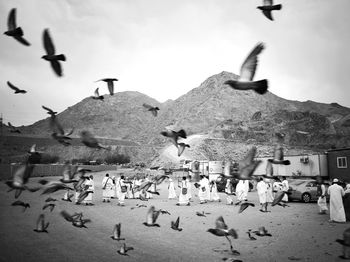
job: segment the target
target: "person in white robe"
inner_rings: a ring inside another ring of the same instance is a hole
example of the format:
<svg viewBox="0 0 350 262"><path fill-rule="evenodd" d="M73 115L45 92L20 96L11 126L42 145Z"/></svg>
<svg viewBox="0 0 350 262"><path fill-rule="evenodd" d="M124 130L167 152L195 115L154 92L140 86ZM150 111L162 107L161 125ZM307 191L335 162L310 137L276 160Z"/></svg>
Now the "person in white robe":
<svg viewBox="0 0 350 262"><path fill-rule="evenodd" d="M333 183L328 189L328 193L330 196L330 222L339 222L341 223L346 222L345 212L343 204L343 200L342 198L345 194L344 190L339 184L338 186L339 180L335 178L334 180L333 178Z"/></svg>
<svg viewBox="0 0 350 262"><path fill-rule="evenodd" d="M206 178L202 175L199 177L201 178L199 182L198 192L198 196L200 201L200 204L203 204L207 202L207 190L208 192L207 187Z"/></svg>
<svg viewBox="0 0 350 262"><path fill-rule="evenodd" d="M136 188L140 186L141 184L141 178L139 177L137 177L135 181L134 189L135 188ZM140 191L136 191L136 193L134 190L134 198L139 199L137 198L141 198L140 197L141 192Z"/></svg>
<svg viewBox="0 0 350 262"><path fill-rule="evenodd" d="M173 181L170 177L169 179L168 192L169 192L168 197L169 199L173 199L177 198L176 192L175 190L175 186Z"/></svg>
<svg viewBox="0 0 350 262"><path fill-rule="evenodd" d="M246 188L245 187L244 180L239 180L236 186L236 191L237 201L239 201L240 202L245 200L246 199L245 196L246 193L245 192Z"/></svg>
<svg viewBox="0 0 350 262"><path fill-rule="evenodd" d="M186 180L187 182L187 190L188 188L187 193L187 197L190 202L192 198L192 187L191 180L191 176L189 175Z"/></svg>
<svg viewBox="0 0 350 262"><path fill-rule="evenodd" d="M274 199L273 186L273 181L271 179L267 179L267 177L264 182L266 183L267 187L266 201L267 205L272 203Z"/></svg>
<svg viewBox="0 0 350 262"><path fill-rule="evenodd" d="M225 191L226 195L227 205L233 205L233 201L232 197L233 193L233 187L230 179L227 179L227 181L225 187Z"/></svg>
<svg viewBox="0 0 350 262"><path fill-rule="evenodd" d="M119 183L119 185L116 185L120 187L120 194L118 200L118 205L123 206L125 205L125 199L127 192L127 186L124 179L125 179L124 175L123 174L120 178Z"/></svg>
<svg viewBox="0 0 350 262"><path fill-rule="evenodd" d="M90 175L89 179L86 180L84 184L85 187L88 187L84 190L92 191L92 193L89 193L85 199L84 199L83 203L87 205L93 205L92 200L93 200L94 186L93 176L91 175Z"/></svg>
<svg viewBox="0 0 350 262"><path fill-rule="evenodd" d="M187 193L188 189L188 184L185 176L184 176L180 184L180 189L179 200L177 204L175 205L187 205L189 206L190 204Z"/></svg>
<svg viewBox="0 0 350 262"><path fill-rule="evenodd" d="M204 181L206 189L206 195L205 197L207 201L210 201L210 184L209 180L205 175L204 177Z"/></svg>
<svg viewBox="0 0 350 262"><path fill-rule="evenodd" d="M145 192L145 198L147 199L151 199L152 198L152 194L146 191ZM148 176L145 176L147 177L143 180L149 182L150 180ZM150 191L152 187L153 187L155 186L152 184L149 189Z"/></svg>
<svg viewBox="0 0 350 262"><path fill-rule="evenodd" d="M113 181L109 176L109 174L106 174L102 181L102 190L103 202L110 202L111 197L113 194Z"/></svg>
<svg viewBox="0 0 350 262"><path fill-rule="evenodd" d="M213 179L210 183L210 201L215 202L221 202L220 198L218 194L216 181L214 180Z"/></svg>
<svg viewBox="0 0 350 262"><path fill-rule="evenodd" d="M259 199L259 202L261 206L260 211L265 212L267 212L267 195L268 187L263 178L261 177L256 187Z"/></svg>
<svg viewBox="0 0 350 262"><path fill-rule="evenodd" d="M285 178L287 177L282 177L283 179L281 183L282 187L282 191L286 192L287 193L289 189L289 184L287 179ZM283 202L287 203L288 201L288 194L284 194L283 199L282 197L282 202Z"/></svg>
<svg viewBox="0 0 350 262"><path fill-rule="evenodd" d="M116 177L114 186L115 194L115 198L118 199L119 199L121 192L120 193L120 188L119 184L120 176L117 176L117 179Z"/></svg>
<svg viewBox="0 0 350 262"><path fill-rule="evenodd" d="M319 209L319 214L326 214L326 213L328 209L326 199L326 188L324 182L322 178L319 178L317 182L318 182L318 188L317 192L318 196L318 200L317 202Z"/></svg>
<svg viewBox="0 0 350 262"><path fill-rule="evenodd" d="M249 181L247 180L243 180L243 187L244 189L243 198L246 202L247 200L248 193L249 191Z"/></svg>

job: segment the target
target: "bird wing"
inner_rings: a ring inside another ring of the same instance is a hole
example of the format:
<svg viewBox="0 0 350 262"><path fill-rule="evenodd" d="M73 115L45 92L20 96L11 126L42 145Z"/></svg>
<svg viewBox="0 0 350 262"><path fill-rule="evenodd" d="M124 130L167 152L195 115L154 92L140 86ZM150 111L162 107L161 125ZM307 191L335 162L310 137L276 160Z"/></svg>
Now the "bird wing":
<svg viewBox="0 0 350 262"><path fill-rule="evenodd" d="M284 157L283 148L280 144L276 144L274 150L274 159L277 160L283 160Z"/></svg>
<svg viewBox="0 0 350 262"><path fill-rule="evenodd" d="M146 223L150 225L151 224L153 224L153 214L155 210L155 207L153 206L151 206L148 211L146 217Z"/></svg>
<svg viewBox="0 0 350 262"><path fill-rule="evenodd" d="M55 112L51 109L47 107L43 106L41 107L51 113Z"/></svg>
<svg viewBox="0 0 350 262"><path fill-rule="evenodd" d="M266 6L272 6L273 4L273 0L263 0L263 5Z"/></svg>
<svg viewBox="0 0 350 262"><path fill-rule="evenodd" d="M26 171L26 167L27 166L23 165L19 167L16 171L13 176L13 184L22 186L24 182L24 176Z"/></svg>
<svg viewBox="0 0 350 262"><path fill-rule="evenodd" d="M223 217L221 216L217 218L215 222L216 226L216 229L227 229L228 227L224 221Z"/></svg>
<svg viewBox="0 0 350 262"><path fill-rule="evenodd" d="M40 229L44 229L45 223L44 219L44 217L45 219L44 214L40 214L37 221L37 228Z"/></svg>
<svg viewBox="0 0 350 262"><path fill-rule="evenodd" d="M267 161L266 168L266 176L272 177L273 175L273 167L271 162Z"/></svg>
<svg viewBox="0 0 350 262"><path fill-rule="evenodd" d="M56 116L55 115L51 115L50 122L50 127L54 133L58 133L62 135L64 135L64 130L60 123L58 121Z"/></svg>
<svg viewBox="0 0 350 262"><path fill-rule="evenodd" d="M8 126L11 128L16 128L9 122L8 121Z"/></svg>
<svg viewBox="0 0 350 262"><path fill-rule="evenodd" d="M74 221L73 220L72 216L66 211L64 210L60 212L61 216L67 221L70 222Z"/></svg>
<svg viewBox="0 0 350 262"><path fill-rule="evenodd" d="M177 229L179 226L179 219L181 218L178 217L174 224L174 225Z"/></svg>
<svg viewBox="0 0 350 262"><path fill-rule="evenodd" d="M143 107L144 107L149 110L154 108L153 107L153 106L150 105L146 103L143 103Z"/></svg>
<svg viewBox="0 0 350 262"><path fill-rule="evenodd" d="M52 60L54 61L50 61L51 66L54 71L58 76L62 76L63 75L62 72L62 68L60 62L56 60Z"/></svg>
<svg viewBox="0 0 350 262"><path fill-rule="evenodd" d="M160 212L161 214L160 210L156 210L158 211L153 211L152 218L152 224L154 224L159 216Z"/></svg>
<svg viewBox="0 0 350 262"><path fill-rule="evenodd" d="M7 85L13 90L16 91L20 91L20 89L13 85L11 82L7 81Z"/></svg>
<svg viewBox="0 0 350 262"><path fill-rule="evenodd" d="M239 169L243 169L245 167L249 165L253 162L256 152L256 148L254 145L248 152L246 156L245 155L244 159L239 162Z"/></svg>
<svg viewBox="0 0 350 262"><path fill-rule="evenodd" d="M261 163L261 160L257 161L253 161L250 165L246 166L243 168L241 169L240 167L239 172L238 179L245 180L251 180L253 174L258 165Z"/></svg>
<svg viewBox="0 0 350 262"><path fill-rule="evenodd" d="M95 92L94 93L95 97L99 97L99 88L96 88Z"/></svg>
<svg viewBox="0 0 350 262"><path fill-rule="evenodd" d="M16 24L16 8L12 8L10 12L8 17L8 21L7 26L8 24L8 30L12 30L16 29L17 25Z"/></svg>
<svg viewBox="0 0 350 262"><path fill-rule="evenodd" d="M113 81L108 81L107 84L110 95L113 95L114 93L114 85Z"/></svg>
<svg viewBox="0 0 350 262"><path fill-rule="evenodd" d="M253 80L255 73L258 61L258 59L257 57L265 47L263 43L258 43L251 52L248 56L244 62L241 67L240 74L240 80L249 81Z"/></svg>
<svg viewBox="0 0 350 262"><path fill-rule="evenodd" d="M47 54L50 55L54 55L55 53L55 48L52 40L50 36L49 31L48 29L45 29L43 35L43 41L44 47L46 51Z"/></svg>
<svg viewBox="0 0 350 262"><path fill-rule="evenodd" d="M265 16L270 20L273 21L272 13L271 10L264 10L262 11Z"/></svg>
<svg viewBox="0 0 350 262"><path fill-rule="evenodd" d="M277 192L271 205L274 206L280 202L281 202L284 196L285 192L284 191L280 191L278 192Z"/></svg>
<svg viewBox="0 0 350 262"><path fill-rule="evenodd" d="M30 46L30 44L26 39L21 36L14 36L15 39L21 43L27 46Z"/></svg>
<svg viewBox="0 0 350 262"><path fill-rule="evenodd" d="M116 229L117 237L120 238L121 232L121 223L117 223L119 224L116 224L115 228L116 226Z"/></svg>

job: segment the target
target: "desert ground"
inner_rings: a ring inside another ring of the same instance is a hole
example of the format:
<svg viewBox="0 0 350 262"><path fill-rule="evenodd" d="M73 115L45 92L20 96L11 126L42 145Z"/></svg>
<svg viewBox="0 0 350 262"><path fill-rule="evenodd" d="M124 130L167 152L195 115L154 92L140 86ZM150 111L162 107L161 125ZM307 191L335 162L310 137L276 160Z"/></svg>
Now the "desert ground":
<svg viewBox="0 0 350 262"><path fill-rule="evenodd" d="M238 260L245 261L342 261L338 256L342 254L342 246L334 241L338 238L342 238L343 231L349 227L349 223L343 224L328 223L329 215L318 215L317 203L306 203L292 202L289 207L269 207L271 213L260 213L256 191L248 194L249 201L255 203L255 207L250 207L238 215L238 207L226 205L226 195L220 192L221 202L200 205L194 186L192 189L193 201L190 206L176 206L176 200L167 200L167 180L159 188L160 195L146 201L127 199L124 207L118 206L115 199L110 203L102 203L102 195L101 182L106 172L93 173L95 183L94 206L76 205L61 200L64 192L60 191L50 195L41 195L41 190L35 193L23 192L19 199L32 205L24 213L22 207L10 205L15 201L14 192L7 192L8 188L4 183L0 183L0 220L1 224L0 243L0 261L140 261L222 261L226 259L230 261ZM237 256L230 253L227 239L210 234L207 229L215 227L215 221L221 214L227 225L238 231L238 239L232 240L234 248L241 253ZM83 212L85 218L89 218L93 221L87 224L87 228L75 228L59 214L63 210L70 213ZM171 215L161 214L158 219L159 228L143 226L147 210L152 205L169 211ZM269 237L259 237L254 241L250 240L245 232L249 229L256 230L263 225L273 235ZM33 231L39 214L45 214L45 219L49 222L48 233L37 233ZM127 240L118 242L110 238L114 225L120 222L122 226L122 236ZM51 212L42 208L49 196L57 199L55 209ZM122 256L117 253L123 242L135 249L128 252L128 256ZM170 228L170 222L180 216L181 233ZM196 216L195 211L211 213L203 217ZM39 178L31 178L30 185L38 185ZM147 205L147 207L135 208L137 203ZM49 180L59 179L50 176Z"/></svg>

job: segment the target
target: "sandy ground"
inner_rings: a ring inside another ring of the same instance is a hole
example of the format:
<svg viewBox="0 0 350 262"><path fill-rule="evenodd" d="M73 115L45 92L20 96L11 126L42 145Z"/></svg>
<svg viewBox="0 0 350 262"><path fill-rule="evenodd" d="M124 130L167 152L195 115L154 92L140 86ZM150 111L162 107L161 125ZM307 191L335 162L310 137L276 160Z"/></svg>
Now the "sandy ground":
<svg viewBox="0 0 350 262"><path fill-rule="evenodd" d="M238 215L238 207L225 205L225 195L220 193L222 203L209 203L201 206L196 196L190 206L175 206L177 200L167 200L167 181L160 186L160 195L148 201L127 200L124 207L117 206L117 200L107 203L102 203L101 181L105 173L95 173L94 177L95 185L94 206L78 206L60 200L64 192L57 192L49 196L58 199L56 206L52 213L42 208L48 195L40 195L41 191L34 193L23 192L19 199L30 203L31 208L24 212L21 207L13 207L14 192L7 193L7 185L0 183L0 220L1 224L0 239L0 261L159 261L223 261L223 258L232 258L244 261L341 261L338 257L342 252L342 247L334 240L342 237L343 232L350 224L336 224L328 222L329 215L319 215L316 203L307 204L295 202L291 203L289 208L273 207L271 213L259 213L257 192L249 192L248 199L257 204ZM215 220L221 214L224 218L227 224L238 231L239 239L233 240L234 248L242 254L236 257L228 252L228 243L225 238L216 237L206 231L214 226ZM70 213L83 211L84 217L92 219L87 229L75 228L58 214L62 209ZM168 210L172 215L160 215L157 222L162 226L159 228L148 228L142 224L145 220L147 210L150 205ZM125 244L134 247L127 256L120 256L117 252L122 242L115 241L110 238L114 224L122 222L122 237L126 238ZM37 218L40 213L45 214L46 219L50 224L47 233L38 234L33 231ZM246 231L257 228L264 225L273 237L257 237L256 241L249 240ZM182 232L175 231L170 228L170 220L175 220L179 215ZM197 217L195 211L203 211L211 213L205 217ZM147 204L147 208L130 209L138 203ZM39 178L33 178L30 183L35 185ZM194 188L192 194L196 193Z"/></svg>

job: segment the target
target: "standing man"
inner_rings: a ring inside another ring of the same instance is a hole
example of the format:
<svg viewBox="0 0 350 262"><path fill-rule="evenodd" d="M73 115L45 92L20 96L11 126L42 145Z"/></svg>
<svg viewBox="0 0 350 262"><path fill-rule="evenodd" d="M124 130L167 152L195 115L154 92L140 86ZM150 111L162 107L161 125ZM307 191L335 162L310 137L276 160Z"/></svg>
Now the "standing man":
<svg viewBox="0 0 350 262"><path fill-rule="evenodd" d="M191 201L192 195L191 191L192 187L191 182L191 177L189 174L186 180L187 182L187 197L189 201Z"/></svg>
<svg viewBox="0 0 350 262"><path fill-rule="evenodd" d="M200 175L201 180L199 181L198 196L200 201L200 205L201 204L207 203L207 190L206 181L204 177L204 175Z"/></svg>
<svg viewBox="0 0 350 262"><path fill-rule="evenodd" d="M113 181L109 176L108 172L102 181L102 187L103 193L102 191L103 198L103 202L110 202L111 197L113 194L113 185L114 187Z"/></svg>
<svg viewBox="0 0 350 262"><path fill-rule="evenodd" d="M287 195L289 188L288 179L287 181L286 177L283 176L282 179L283 179L281 183L282 183L282 191L283 191L287 194L284 194L284 196L282 200L282 202L287 203L288 201L288 193Z"/></svg>
<svg viewBox="0 0 350 262"><path fill-rule="evenodd" d="M258 183L256 187L259 199L260 204L261 206L260 211L263 212L267 212L267 193L268 187L266 183L265 183L263 178L261 176Z"/></svg>
<svg viewBox="0 0 350 262"><path fill-rule="evenodd" d="M328 189L328 193L330 196L330 221L328 222L338 222L342 223L346 222L345 212L342 198L345 194L344 189L338 184L339 180L335 178L334 180L333 178L333 183Z"/></svg>
<svg viewBox="0 0 350 262"><path fill-rule="evenodd" d="M127 192L127 186L124 179L125 179L124 175L123 174L120 178L119 183L119 185L116 185L120 187L120 194L118 200L118 205L120 206L124 206L125 204L125 199Z"/></svg>
<svg viewBox="0 0 350 262"><path fill-rule="evenodd" d="M85 203L87 205L93 205L92 200L93 200L94 186L93 176L91 175L90 174L89 179L88 179L84 182L84 186L88 188L86 188L87 191L91 191L84 200L83 203Z"/></svg>
<svg viewBox="0 0 350 262"><path fill-rule="evenodd" d="M180 186L180 191L181 189L179 196L179 200L177 204L175 204L179 206L181 205L185 205L190 206L190 203L188 197L188 186L187 181L185 175L182 179Z"/></svg>
<svg viewBox="0 0 350 262"><path fill-rule="evenodd" d="M229 205L233 205L233 200L231 196L232 194L233 196L233 187L230 179L227 179L226 185L225 188L226 197L227 203L225 204Z"/></svg>
<svg viewBox="0 0 350 262"><path fill-rule="evenodd" d="M326 212L328 209L325 194L326 196L326 190L324 182L322 178L321 177L317 177L317 191L318 201L317 203L319 207L319 214L326 214Z"/></svg>

